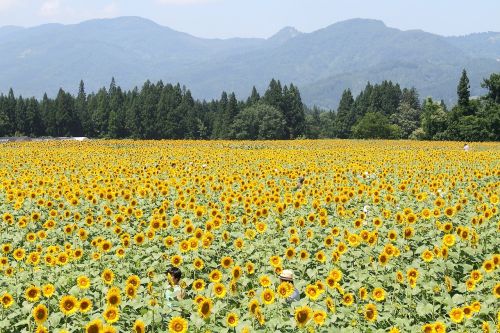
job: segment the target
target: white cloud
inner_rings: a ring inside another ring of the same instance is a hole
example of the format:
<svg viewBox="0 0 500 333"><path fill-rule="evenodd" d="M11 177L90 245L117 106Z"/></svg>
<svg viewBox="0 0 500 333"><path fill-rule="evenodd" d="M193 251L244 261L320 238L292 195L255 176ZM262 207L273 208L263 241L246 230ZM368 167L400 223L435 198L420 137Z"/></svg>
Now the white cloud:
<svg viewBox="0 0 500 333"><path fill-rule="evenodd" d="M113 17L118 15L119 13L119 8L117 4L118 3L113 2L108 5L107 5L102 9L102 13L101 17Z"/></svg>
<svg viewBox="0 0 500 333"><path fill-rule="evenodd" d="M21 1L15 0L0 0L0 11L4 11L9 9L16 4L20 2Z"/></svg>
<svg viewBox="0 0 500 333"><path fill-rule="evenodd" d="M155 0L158 2L156 3L171 5L185 5L202 4L207 3L220 1L218 0Z"/></svg>
<svg viewBox="0 0 500 333"><path fill-rule="evenodd" d="M43 3L39 11L40 15L43 16L48 17L52 17L56 16L60 13L61 9L61 5L59 0L48 0Z"/></svg>
<svg viewBox="0 0 500 333"><path fill-rule="evenodd" d="M90 19L99 18L108 18L118 16L119 12L119 5L114 1L99 7L93 7L95 8L87 7L79 8L79 6L71 5L70 1L58 0L45 0L40 7L38 14L43 17L62 23L74 23Z"/></svg>

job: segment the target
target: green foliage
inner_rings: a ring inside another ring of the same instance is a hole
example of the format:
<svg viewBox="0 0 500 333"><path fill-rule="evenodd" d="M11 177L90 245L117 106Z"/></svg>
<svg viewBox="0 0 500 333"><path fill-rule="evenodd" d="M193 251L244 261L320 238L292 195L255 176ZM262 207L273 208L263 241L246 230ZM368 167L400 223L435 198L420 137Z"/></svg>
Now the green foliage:
<svg viewBox="0 0 500 333"><path fill-rule="evenodd" d="M500 74L494 73L482 83L489 93L479 99L469 99L469 84L465 70L458 86L459 102L449 113L443 101L438 103L428 97L421 106L416 88L407 89L388 81L373 85L369 83L355 98L349 89L344 90L337 112L316 107L309 109L303 104L299 89L293 84L283 86L279 80L272 80L262 97L254 86L246 101L238 100L235 93L222 92L220 100L204 101L195 100L188 89L179 85L147 82L140 89L136 88L130 91L122 91L113 78L108 89L102 88L95 93L86 94L84 82L80 81L77 97L61 89L54 100L45 94L42 99L15 97L11 88L7 95L0 94L0 136L24 135L35 136L81 136L109 138L168 139L240 139L351 138L390 138L440 140L462 140L471 141L500 140L500 105L498 101L500 88Z"/></svg>
<svg viewBox="0 0 500 333"><path fill-rule="evenodd" d="M423 110L422 127L425 134L424 138L428 140L436 139L439 135L445 131L447 127L447 115L441 104L433 101L432 98L429 98L424 101Z"/></svg>
<svg viewBox="0 0 500 333"><path fill-rule="evenodd" d="M393 139L399 138L401 134L400 128L396 125L391 125L388 120L386 116L380 113L368 112L359 121L353 128L353 134L354 138L365 139L384 139L388 138Z"/></svg>
<svg viewBox="0 0 500 333"><path fill-rule="evenodd" d="M273 139L281 139L285 138L286 122L281 112L276 108L263 103L258 103L242 110L236 117L232 127L233 136L237 139L244 140L253 140L258 139L262 140Z"/></svg>
<svg viewBox="0 0 500 333"><path fill-rule="evenodd" d="M484 88L488 89L488 93L485 98L490 100L494 103L500 104L500 73L492 73L489 78L485 79L481 85Z"/></svg>

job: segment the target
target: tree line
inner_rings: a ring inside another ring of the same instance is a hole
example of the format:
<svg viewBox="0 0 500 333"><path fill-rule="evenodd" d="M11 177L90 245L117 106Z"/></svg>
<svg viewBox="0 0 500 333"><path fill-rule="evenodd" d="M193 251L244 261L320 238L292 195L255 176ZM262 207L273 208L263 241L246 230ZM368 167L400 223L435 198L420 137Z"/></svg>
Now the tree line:
<svg viewBox="0 0 500 333"><path fill-rule="evenodd" d="M102 88L95 93L86 94L84 82L80 82L78 94L74 96L61 88L55 98L49 98L46 93L42 99L17 97L11 88L7 95L0 94L0 136L82 136L98 138L175 139L242 139L351 138L376 138L479 141L500 139L500 74L493 74L481 84L488 91L485 96L471 99L469 82L465 69L457 87L458 103L449 111L443 101L437 102L428 97L421 103L417 90L413 88L407 89L388 81L373 85L369 83L355 98L349 89L344 91L337 110L323 110L316 107L310 108L304 105L298 88L292 84L282 86L280 81L272 79L262 97L254 86L247 100L237 100L235 94L222 92L220 99L208 101L195 100L189 90L179 85L165 84L161 81L154 83L146 81L142 87L123 91L112 78L109 88Z"/></svg>

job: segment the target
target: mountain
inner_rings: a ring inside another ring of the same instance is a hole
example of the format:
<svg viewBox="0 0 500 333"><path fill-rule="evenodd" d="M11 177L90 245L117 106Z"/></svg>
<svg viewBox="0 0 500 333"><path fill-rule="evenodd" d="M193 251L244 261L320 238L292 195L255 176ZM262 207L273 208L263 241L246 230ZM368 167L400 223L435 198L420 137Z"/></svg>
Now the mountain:
<svg viewBox="0 0 500 333"><path fill-rule="evenodd" d="M496 32L488 32L484 33L476 33L464 36L447 37L447 41L453 45L465 51L469 56L473 57L486 58L491 58L500 61L500 33Z"/></svg>
<svg viewBox="0 0 500 333"><path fill-rule="evenodd" d="M282 44L295 37L296 37L302 33L293 27L287 27L283 28L274 35L267 39L271 42L277 45Z"/></svg>
<svg viewBox="0 0 500 333"><path fill-rule="evenodd" d="M72 25L49 24L31 28L0 27L0 92L7 92L11 86L16 94L40 96L45 92L54 96L60 87L75 93L81 78L85 82L87 91L94 91L109 84L112 76L122 88L133 88L147 80L180 83L191 89L195 97L209 99L219 97L223 90L235 92L239 98L246 98L254 85L263 92L271 78L278 78L284 83L292 82L298 85L307 104L328 107L336 107L343 89L351 88L355 93L364 87L367 81L376 82L387 79L400 83L404 87L416 86L423 97L430 96L450 102L455 99L457 82L464 67L468 70L473 96L481 93L480 83L483 77L500 70L498 33L476 34L458 37L444 37L417 30L403 31L389 27L377 20L355 19L337 23L310 33L302 33L291 27L286 27L268 39L258 38L206 39L179 32L139 17L119 17L121 18L92 20Z"/></svg>

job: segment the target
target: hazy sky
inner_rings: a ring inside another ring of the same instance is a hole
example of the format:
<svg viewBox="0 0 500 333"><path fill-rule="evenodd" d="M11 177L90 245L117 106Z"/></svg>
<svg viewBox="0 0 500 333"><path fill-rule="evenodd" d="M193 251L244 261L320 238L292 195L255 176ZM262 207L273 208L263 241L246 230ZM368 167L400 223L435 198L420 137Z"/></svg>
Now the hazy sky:
<svg viewBox="0 0 500 333"><path fill-rule="evenodd" d="M0 0L0 26L9 25L33 26L45 23L76 23L87 19L133 15L151 19L162 25L200 37L222 38L233 37L269 37L284 26L293 26L304 32L311 32L342 20L359 17L383 20L387 25L405 30L410 29L419 29L444 35L459 35L475 32L500 31L500 0L316 0Z"/></svg>

